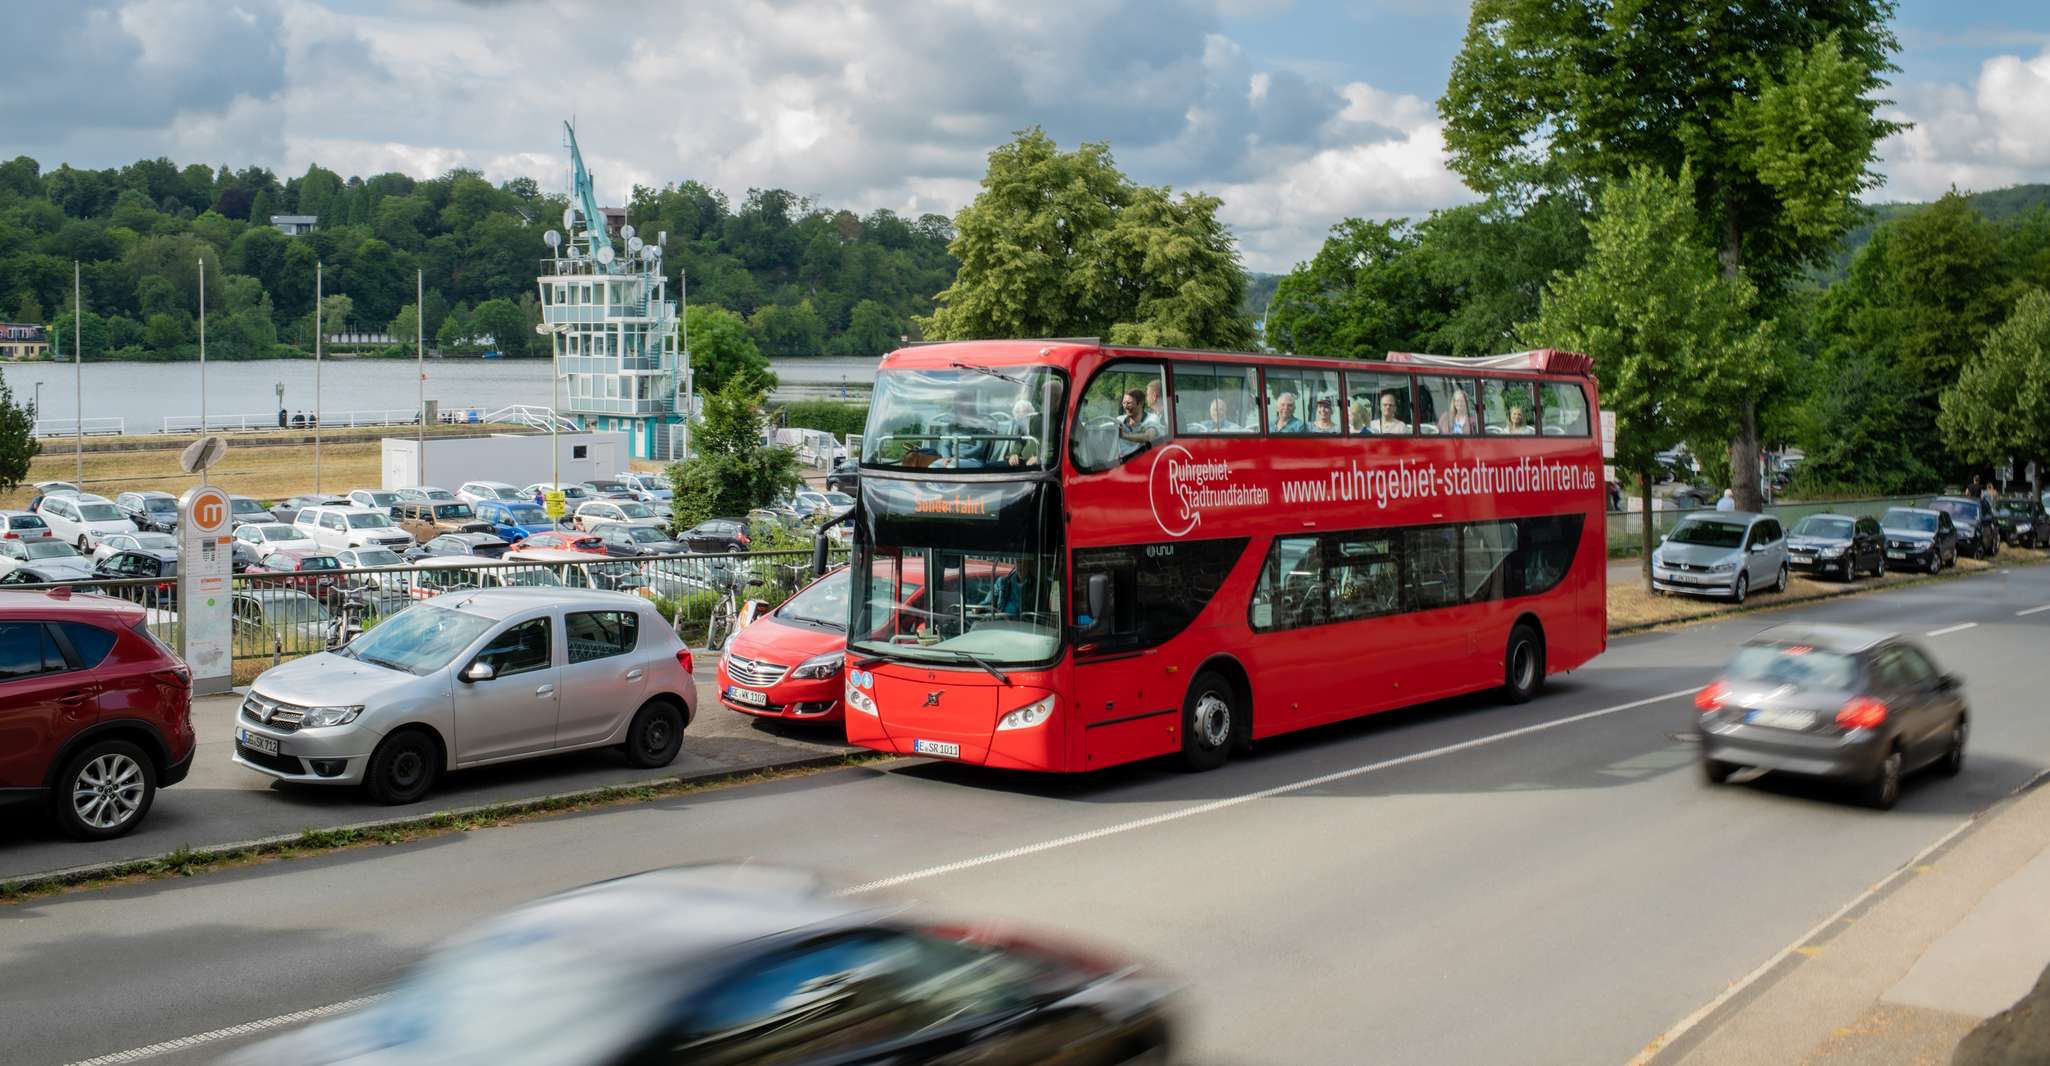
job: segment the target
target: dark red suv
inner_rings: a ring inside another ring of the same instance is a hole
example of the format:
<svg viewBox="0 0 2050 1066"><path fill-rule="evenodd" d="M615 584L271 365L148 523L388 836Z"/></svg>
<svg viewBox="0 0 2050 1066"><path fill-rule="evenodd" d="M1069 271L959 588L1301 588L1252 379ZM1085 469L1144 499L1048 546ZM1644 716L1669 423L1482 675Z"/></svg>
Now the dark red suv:
<svg viewBox="0 0 2050 1066"><path fill-rule="evenodd" d="M190 719L190 673L182 662L146 629L144 609L126 600L57 589L48 593L0 591L0 801L45 801L60 829L81 840L109 839L129 832L145 818L157 788L175 784L188 774L196 741Z"/></svg>

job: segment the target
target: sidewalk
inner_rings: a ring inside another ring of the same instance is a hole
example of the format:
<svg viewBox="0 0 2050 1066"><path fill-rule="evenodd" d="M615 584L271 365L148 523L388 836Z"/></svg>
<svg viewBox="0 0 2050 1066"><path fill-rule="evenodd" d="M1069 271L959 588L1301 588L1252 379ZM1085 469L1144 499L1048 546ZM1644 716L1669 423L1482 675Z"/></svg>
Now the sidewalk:
<svg viewBox="0 0 2050 1066"><path fill-rule="evenodd" d="M1704 1066L1732 1063L1798 1063L1804 1066L1906 1066L1910 1064L2000 1066L2050 1062L2050 785L2041 785L2002 806L1829 927L1652 1060L1660 1066ZM1953 1060L1967 1034L2026 997L2029 1001L1970 1039L1971 1046Z"/></svg>

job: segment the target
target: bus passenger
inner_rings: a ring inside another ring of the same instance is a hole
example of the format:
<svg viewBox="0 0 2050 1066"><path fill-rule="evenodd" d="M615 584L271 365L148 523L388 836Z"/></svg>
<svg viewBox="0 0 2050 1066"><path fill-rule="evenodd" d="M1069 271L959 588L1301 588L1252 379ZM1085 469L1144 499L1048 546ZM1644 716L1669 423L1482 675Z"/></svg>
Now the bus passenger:
<svg viewBox="0 0 2050 1066"><path fill-rule="evenodd" d="M1523 405L1518 404L1511 404L1508 408L1508 424L1504 431L1510 435L1531 435L1536 433L1535 427L1526 422Z"/></svg>
<svg viewBox="0 0 2050 1066"><path fill-rule="evenodd" d="M1145 406L1146 418L1154 423L1159 429L1159 436L1169 436L1168 425L1163 404L1163 387L1160 379L1156 378L1147 382L1145 386Z"/></svg>
<svg viewBox="0 0 2050 1066"><path fill-rule="evenodd" d="M969 389L956 394L955 410L950 421L942 426L943 434L939 443L943 461L934 465L958 468L976 468L985 465L990 457L992 428L981 412L980 394Z"/></svg>
<svg viewBox="0 0 2050 1066"><path fill-rule="evenodd" d="M1322 433L1338 433L1340 428L1334 417L1334 405L1332 399L1326 397L1317 399L1315 406L1315 417L1309 428L1309 432Z"/></svg>
<svg viewBox="0 0 2050 1066"><path fill-rule="evenodd" d="M1381 392L1378 399L1379 405L1379 417L1367 423L1364 431L1376 434L1410 434L1411 425L1399 418L1399 398L1396 390L1390 389Z"/></svg>
<svg viewBox="0 0 2050 1066"><path fill-rule="evenodd" d="M1465 390L1455 385L1452 389L1448 409L1439 419L1437 424L1440 432L1446 434L1468 434L1473 432L1473 420Z"/></svg>
<svg viewBox="0 0 2050 1066"><path fill-rule="evenodd" d="M1137 389L1126 391L1121 401L1122 416L1115 422L1116 432L1120 442L1119 460L1127 458L1164 436L1164 428L1156 417L1145 410L1145 393Z"/></svg>
<svg viewBox="0 0 2050 1066"><path fill-rule="evenodd" d="M1224 397L1215 397L1210 402L1208 410L1210 416L1208 420L1197 423L1189 428L1195 431L1206 433L1229 433L1242 432L1242 427L1228 418L1229 407Z"/></svg>
<svg viewBox="0 0 2050 1066"><path fill-rule="evenodd" d="M1040 465L1040 453L1038 433L1035 427L1036 408L1029 400L1020 398L1013 407L1013 433L1024 438L1013 445L1007 460L1011 467L1029 466L1036 467Z"/></svg>
<svg viewBox="0 0 2050 1066"><path fill-rule="evenodd" d="M1294 392L1281 392L1274 397L1274 416L1271 430L1275 433L1306 433L1306 424L1295 414L1296 398Z"/></svg>
<svg viewBox="0 0 2050 1066"><path fill-rule="evenodd" d="M1367 425L1371 417L1370 406L1364 397L1355 397L1351 402L1348 409L1348 416L1350 424L1356 434L1364 434L1370 432Z"/></svg>

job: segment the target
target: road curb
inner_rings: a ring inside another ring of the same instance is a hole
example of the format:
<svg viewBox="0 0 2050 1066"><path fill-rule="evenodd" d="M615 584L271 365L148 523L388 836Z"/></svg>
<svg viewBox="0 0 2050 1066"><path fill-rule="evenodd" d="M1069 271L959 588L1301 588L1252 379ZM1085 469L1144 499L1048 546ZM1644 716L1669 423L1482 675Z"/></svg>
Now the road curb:
<svg viewBox="0 0 2050 1066"><path fill-rule="evenodd" d="M486 814L514 817L579 803L609 800L640 789L717 785L761 775L852 765L867 753L855 751L777 760L756 766L694 774L676 774L574 790L323 827L232 842L177 849L152 855L83 865L0 880L0 900L33 892L160 870L174 862L205 862L259 856L302 846L317 850L332 850L340 846L308 841L322 835L432 828L445 821Z"/></svg>
<svg viewBox="0 0 2050 1066"><path fill-rule="evenodd" d="M1971 578L2000 573L2005 570L2050 565L2050 561L2029 561L2016 564L2000 563L1986 568L1941 575L1914 575L1905 580L1882 586L1849 584L1836 588L1801 594L1797 596L1777 596L1771 601L1739 606L1733 605L1690 617L1609 627L1608 634L1612 637L1632 635L1655 630L1707 621L1717 621L1741 615L1763 612L1785 607L1913 587L1945 581Z"/></svg>

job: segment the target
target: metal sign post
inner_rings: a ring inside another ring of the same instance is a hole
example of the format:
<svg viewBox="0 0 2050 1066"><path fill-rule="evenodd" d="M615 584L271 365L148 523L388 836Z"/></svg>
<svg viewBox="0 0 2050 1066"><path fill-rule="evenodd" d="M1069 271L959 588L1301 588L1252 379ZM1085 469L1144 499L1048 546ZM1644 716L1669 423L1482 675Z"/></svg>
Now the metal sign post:
<svg viewBox="0 0 2050 1066"><path fill-rule="evenodd" d="M177 610L181 618L178 651L192 672L192 691L196 694L223 692L231 687L232 658L230 501L219 487L201 486L188 492L182 502L178 532L180 543Z"/></svg>

